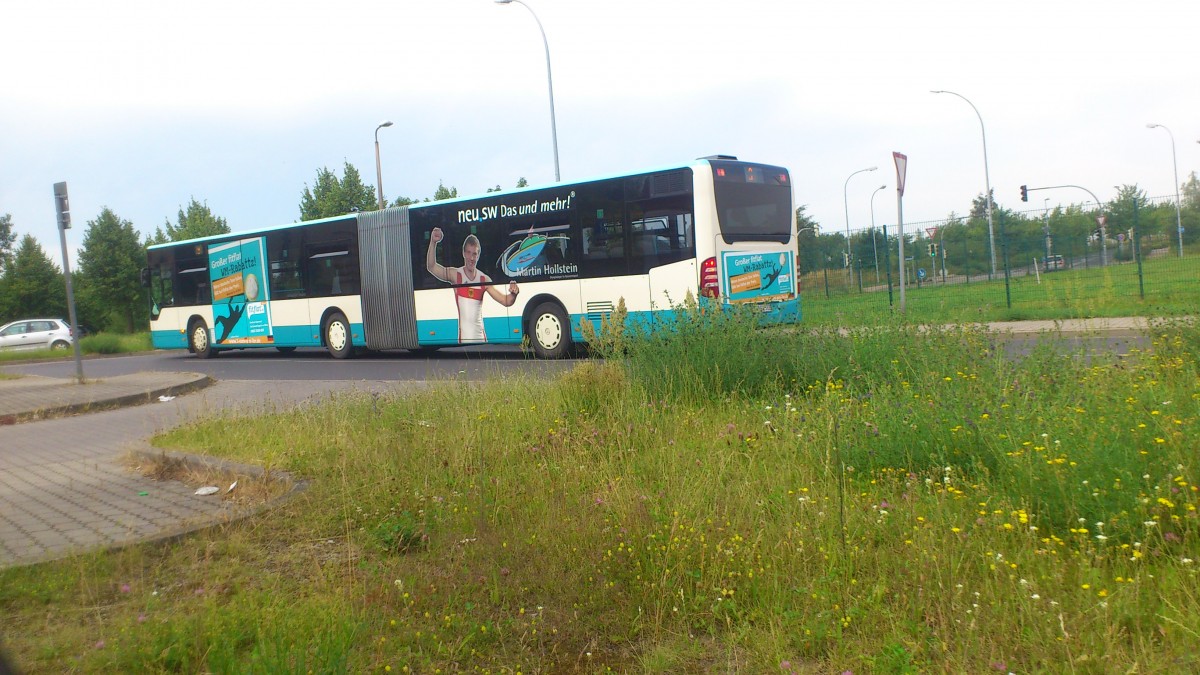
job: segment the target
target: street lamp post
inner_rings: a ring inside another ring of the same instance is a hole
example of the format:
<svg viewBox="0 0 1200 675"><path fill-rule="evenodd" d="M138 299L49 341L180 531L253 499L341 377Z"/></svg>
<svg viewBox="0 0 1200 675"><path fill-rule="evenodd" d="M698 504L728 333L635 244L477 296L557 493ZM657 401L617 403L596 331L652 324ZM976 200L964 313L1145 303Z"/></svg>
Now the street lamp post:
<svg viewBox="0 0 1200 675"><path fill-rule="evenodd" d="M879 274L878 251L876 241L875 222L873 204L875 196L879 191L886 189L887 185L882 185L873 192L870 199L870 209L871 219L872 237L876 274L876 284L879 285ZM885 249L887 245L885 238Z"/></svg>
<svg viewBox="0 0 1200 675"><path fill-rule="evenodd" d="M390 121L385 121L376 126L374 134L375 138L375 154L377 174L377 198L379 211L385 208L382 186L380 151L378 136L379 129L389 127L394 124Z"/></svg>
<svg viewBox="0 0 1200 675"><path fill-rule="evenodd" d="M844 202L846 229L846 264L848 272L848 277L852 277L850 238L850 234L848 214L848 202L847 189L850 178L860 173L873 171L877 170L877 165L872 167L861 169L851 173L844 182Z"/></svg>
<svg viewBox="0 0 1200 675"><path fill-rule="evenodd" d="M545 33L541 23L536 14L528 5L520 0L493 0L498 4L505 4L516 3L526 7L533 17L541 33L545 50L549 97L550 112L555 178L556 182L560 181L559 155L558 151L554 100L550 53Z"/></svg>
<svg viewBox="0 0 1200 675"><path fill-rule="evenodd" d="M1179 256L1183 258L1183 230L1181 220L1181 214L1179 185L1174 137L1170 129L1161 124L1149 123L1146 128L1161 128L1167 132L1171 140L1172 157L1174 174L1177 220L1177 229L1179 252Z"/></svg>
<svg viewBox="0 0 1200 675"><path fill-rule="evenodd" d="M975 112L980 122L983 145L983 151L985 174L985 201L988 224L989 245L991 272L993 278L996 273L996 263L992 208L992 200L988 162L986 138L986 132L982 118L978 110L970 100L958 93L945 90L930 90L936 94L945 93L954 95L967 102Z"/></svg>

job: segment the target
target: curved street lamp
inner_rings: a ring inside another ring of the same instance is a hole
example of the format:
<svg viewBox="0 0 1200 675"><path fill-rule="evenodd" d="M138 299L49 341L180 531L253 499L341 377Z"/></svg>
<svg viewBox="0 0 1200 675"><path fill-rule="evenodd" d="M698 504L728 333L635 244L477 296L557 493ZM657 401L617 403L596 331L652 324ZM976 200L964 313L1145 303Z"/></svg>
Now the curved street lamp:
<svg viewBox="0 0 1200 675"><path fill-rule="evenodd" d="M383 210L385 206L383 195L382 184L380 154L380 149L378 137L379 129L389 127L394 124L390 121L385 121L376 126L374 135L375 137L375 154L377 174L377 198L379 210Z"/></svg>
<svg viewBox="0 0 1200 675"><path fill-rule="evenodd" d="M983 153L985 173L985 202L988 225L990 261L992 278L996 273L996 263L992 208L992 200L988 162L986 138L986 132L982 118L978 110L970 100L958 93L946 90L931 90L931 93L939 94L944 93L953 95L967 102L975 112L980 122L983 145Z"/></svg>
<svg viewBox="0 0 1200 675"><path fill-rule="evenodd" d="M877 165L852 172L846 179L844 183L844 201L846 232L846 264L848 272L848 277L852 277L850 238L850 234L848 212L848 203L847 190L849 180L855 175L860 173L873 171L877 170Z"/></svg>
<svg viewBox="0 0 1200 675"><path fill-rule="evenodd" d="M1167 131L1171 140L1171 144L1174 175L1176 204L1177 220L1177 230L1179 250L1179 256L1183 258L1183 230L1181 220L1181 213L1179 187L1174 137L1170 129L1161 124L1149 123L1146 127L1151 129L1160 128Z"/></svg>
<svg viewBox="0 0 1200 675"><path fill-rule="evenodd" d="M535 20L541 34L545 50L549 97L555 179L556 183L560 181L559 155L558 151L554 100L549 46L544 30L536 14L528 5L520 0L493 0L498 4L509 4L514 2L523 6L529 11Z"/></svg>
<svg viewBox="0 0 1200 675"><path fill-rule="evenodd" d="M876 241L875 222L873 203L876 194L880 191L886 189L886 184L880 186L872 192L870 200L871 227L872 231L872 239L876 273L876 284L879 285L879 275L878 252ZM885 244L886 247L886 239Z"/></svg>

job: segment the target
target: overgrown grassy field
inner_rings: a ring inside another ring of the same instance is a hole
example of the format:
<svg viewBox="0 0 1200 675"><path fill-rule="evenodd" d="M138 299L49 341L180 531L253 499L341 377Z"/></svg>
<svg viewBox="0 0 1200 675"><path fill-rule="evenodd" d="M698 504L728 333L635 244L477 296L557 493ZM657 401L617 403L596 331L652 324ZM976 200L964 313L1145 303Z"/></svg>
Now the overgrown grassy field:
<svg viewBox="0 0 1200 675"><path fill-rule="evenodd" d="M1105 267L1077 268L1044 274L1011 277L1007 295L1003 276L991 281L977 278L966 284L960 277L947 285L935 280L925 281L919 288L911 278L906 291L906 312L910 321L934 323L975 322L1141 316L1179 316L1194 313L1200 305L1200 287L1195 283L1197 269L1172 257L1146 260L1141 283L1134 264L1115 264ZM871 325L897 313L899 308L898 279L893 278L893 305L889 306L886 284L859 292L857 288L846 289L846 276L829 271L832 289L827 298L823 274L809 274L801 280L803 315L805 324L848 326ZM1007 307L1011 295L1012 307Z"/></svg>
<svg viewBox="0 0 1200 675"><path fill-rule="evenodd" d="M28 672L698 672L785 673L1185 672L1200 669L1196 439L1200 416L1200 328L1184 322L1157 324L1151 349L1121 359L1060 352L1048 343L1019 361L1003 357L987 335L966 327L927 330L901 323L839 333L758 331L745 317L682 313L674 326L648 337L607 334L596 342L608 359L588 361L555 381L512 377L479 384L447 382L404 396L349 396L303 410L217 419L160 436L157 443L287 470L312 480L308 489L276 511L160 545L143 546L0 572L0 603L8 649Z"/></svg>

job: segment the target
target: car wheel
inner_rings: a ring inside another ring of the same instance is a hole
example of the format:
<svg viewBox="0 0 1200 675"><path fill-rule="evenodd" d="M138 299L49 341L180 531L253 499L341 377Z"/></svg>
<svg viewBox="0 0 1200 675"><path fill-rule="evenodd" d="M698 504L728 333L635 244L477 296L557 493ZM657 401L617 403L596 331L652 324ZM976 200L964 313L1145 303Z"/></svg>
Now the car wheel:
<svg viewBox="0 0 1200 675"><path fill-rule="evenodd" d="M52 350L59 351L69 349L70 345L68 342L60 340L53 342L50 347Z"/></svg>
<svg viewBox="0 0 1200 675"><path fill-rule="evenodd" d="M540 359L560 359L567 355L572 342L570 324L565 311L556 302L544 302L537 307L531 317L527 333L535 353Z"/></svg>
<svg viewBox="0 0 1200 675"><path fill-rule="evenodd" d="M334 358L341 359L349 358L353 353L350 324L342 313L335 313L330 316L325 325L324 332L326 346L329 352Z"/></svg>
<svg viewBox="0 0 1200 675"><path fill-rule="evenodd" d="M189 339L192 350L198 359L207 359L215 355L210 339L210 334L206 325L202 320L197 320L190 325L189 332Z"/></svg>

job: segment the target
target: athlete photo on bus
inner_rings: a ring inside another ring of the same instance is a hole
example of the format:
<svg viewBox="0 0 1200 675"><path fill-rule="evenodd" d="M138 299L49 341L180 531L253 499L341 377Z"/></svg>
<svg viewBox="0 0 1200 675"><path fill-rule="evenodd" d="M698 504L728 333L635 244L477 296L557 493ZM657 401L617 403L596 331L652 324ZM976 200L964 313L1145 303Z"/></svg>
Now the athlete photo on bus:
<svg viewBox="0 0 1200 675"><path fill-rule="evenodd" d="M510 281L506 293L493 286L491 278L476 267L481 254L480 242L474 234L469 234L464 240L462 250L464 263L462 267L448 267L437 263L437 246L445 237L440 227L434 227L431 232L426 258L426 267L429 273L439 280L452 284L459 314L459 343L487 342L487 338L484 330L482 306L485 292L505 307L511 307L516 301L520 289L515 281Z"/></svg>

